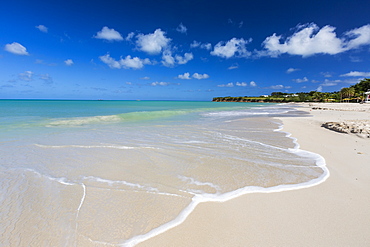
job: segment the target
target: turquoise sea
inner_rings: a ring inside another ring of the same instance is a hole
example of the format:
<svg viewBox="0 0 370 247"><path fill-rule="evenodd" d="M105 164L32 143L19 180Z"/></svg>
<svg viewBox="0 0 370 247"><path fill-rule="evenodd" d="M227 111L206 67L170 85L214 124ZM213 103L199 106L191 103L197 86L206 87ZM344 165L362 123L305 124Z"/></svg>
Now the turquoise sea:
<svg viewBox="0 0 370 247"><path fill-rule="evenodd" d="M199 203L207 201L225 201L247 193L275 192L312 186L325 180L328 175L324 160L321 156L300 149L295 139L282 130L282 123L277 119L289 116L303 116L304 113L289 105L248 103L159 101L69 101L47 100L0 100L0 214L2 238L0 242L2 246L132 246L181 223Z"/></svg>

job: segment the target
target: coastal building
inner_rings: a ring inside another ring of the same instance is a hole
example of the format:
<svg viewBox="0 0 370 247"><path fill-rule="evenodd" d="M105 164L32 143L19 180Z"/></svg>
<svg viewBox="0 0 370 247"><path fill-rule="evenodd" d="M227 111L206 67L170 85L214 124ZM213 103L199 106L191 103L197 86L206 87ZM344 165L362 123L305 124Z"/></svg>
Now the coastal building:
<svg viewBox="0 0 370 247"><path fill-rule="evenodd" d="M364 93L365 97L364 98L364 102L366 103L370 103L370 88L368 91Z"/></svg>

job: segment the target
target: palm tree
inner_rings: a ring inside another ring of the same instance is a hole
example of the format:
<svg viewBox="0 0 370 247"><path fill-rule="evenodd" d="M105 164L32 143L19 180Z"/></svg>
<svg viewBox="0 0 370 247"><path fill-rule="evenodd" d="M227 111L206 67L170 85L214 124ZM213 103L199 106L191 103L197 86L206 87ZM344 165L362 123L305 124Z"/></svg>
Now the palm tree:
<svg viewBox="0 0 370 247"><path fill-rule="evenodd" d="M319 92L315 91L317 92L314 92L313 96L312 96L314 100L319 101L321 101L323 98L323 93Z"/></svg>
<svg viewBox="0 0 370 247"><path fill-rule="evenodd" d="M352 87L351 86L348 90L348 97L350 98L354 96L355 94L355 89Z"/></svg>
<svg viewBox="0 0 370 247"><path fill-rule="evenodd" d="M340 90L341 100L344 98L348 97L349 93L349 88L343 88Z"/></svg>

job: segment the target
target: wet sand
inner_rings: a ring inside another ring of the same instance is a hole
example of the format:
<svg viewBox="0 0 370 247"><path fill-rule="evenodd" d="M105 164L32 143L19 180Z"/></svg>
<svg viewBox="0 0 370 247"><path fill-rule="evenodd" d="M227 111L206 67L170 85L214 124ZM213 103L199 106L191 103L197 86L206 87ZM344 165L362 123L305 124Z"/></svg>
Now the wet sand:
<svg viewBox="0 0 370 247"><path fill-rule="evenodd" d="M226 202L218 203L213 202L201 203L197 207L182 224L137 245L138 246L304 246L370 246L370 139L353 134L340 133L321 127L324 122L370 119L370 105L350 104L330 104L330 110L311 109L318 105L323 107L323 104L300 104L302 110L311 113L312 117L301 117L281 118L284 124L284 131L292 133L292 137L297 138L301 148L321 155L325 158L327 166L330 172L330 176L325 182L313 187L285 192L248 194ZM329 104L324 105L328 108Z"/></svg>

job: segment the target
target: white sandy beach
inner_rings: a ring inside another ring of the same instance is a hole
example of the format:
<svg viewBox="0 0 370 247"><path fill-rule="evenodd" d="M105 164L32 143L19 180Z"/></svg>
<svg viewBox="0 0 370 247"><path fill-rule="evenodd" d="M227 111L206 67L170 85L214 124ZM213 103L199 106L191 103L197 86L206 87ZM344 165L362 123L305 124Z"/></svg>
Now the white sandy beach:
<svg viewBox="0 0 370 247"><path fill-rule="evenodd" d="M293 137L297 138L301 148L322 155L325 159L331 175L325 182L313 187L285 192L262 194L248 194L226 202L220 203L209 202L200 204L183 223L157 236L137 245L140 246L276 246L370 246L370 139L360 137L354 134L339 133L321 127L322 123L331 121L358 120L370 120L370 105L348 104L314 104L314 106L324 106L332 110L310 110L313 106L302 104L302 110L311 112L312 117L301 117L283 118L284 127L283 131L291 132Z"/></svg>

